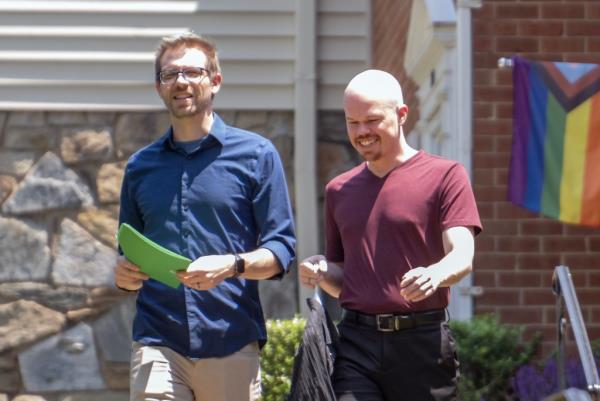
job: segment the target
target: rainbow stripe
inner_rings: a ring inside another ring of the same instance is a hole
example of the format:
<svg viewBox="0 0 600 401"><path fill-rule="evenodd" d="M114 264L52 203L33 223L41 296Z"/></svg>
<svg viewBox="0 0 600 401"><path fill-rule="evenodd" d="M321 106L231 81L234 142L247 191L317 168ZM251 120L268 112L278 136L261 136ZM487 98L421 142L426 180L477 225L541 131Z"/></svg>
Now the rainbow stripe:
<svg viewBox="0 0 600 401"><path fill-rule="evenodd" d="M512 203L567 223L600 227L600 65L558 62L535 62L513 57L514 113L514 131L510 164L508 198Z"/></svg>

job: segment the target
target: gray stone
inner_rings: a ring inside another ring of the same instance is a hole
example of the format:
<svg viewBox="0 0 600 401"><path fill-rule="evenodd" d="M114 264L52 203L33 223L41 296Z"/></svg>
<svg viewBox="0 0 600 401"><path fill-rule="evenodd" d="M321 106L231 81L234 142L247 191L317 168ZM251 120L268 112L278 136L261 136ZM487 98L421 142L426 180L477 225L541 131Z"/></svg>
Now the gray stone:
<svg viewBox="0 0 600 401"><path fill-rule="evenodd" d="M269 113L268 119L266 125L265 131L265 135L269 138L274 138L282 136L287 136L293 139L294 133L294 121L292 112L273 112Z"/></svg>
<svg viewBox="0 0 600 401"><path fill-rule="evenodd" d="M6 112L0 112L0 133L4 126L5 121L6 123L7 114Z"/></svg>
<svg viewBox="0 0 600 401"><path fill-rule="evenodd" d="M47 232L32 223L19 220L0 217L0 281L29 281L42 280L48 277L50 261L50 250L47 244L48 242Z"/></svg>
<svg viewBox="0 0 600 401"><path fill-rule="evenodd" d="M348 139L345 120L345 116L343 111L321 111L318 116L318 136L319 140L329 140L346 143Z"/></svg>
<svg viewBox="0 0 600 401"><path fill-rule="evenodd" d="M93 202L90 189L74 171L65 167L61 160L53 153L47 152L37 163L2 206L2 212L9 214L18 215L64 209L75 209L90 206Z"/></svg>
<svg viewBox="0 0 600 401"><path fill-rule="evenodd" d="M330 180L340 174L350 169L356 165L355 161L352 157L352 151L349 149L350 145L337 143L319 143L317 151L318 165L318 187L323 189Z"/></svg>
<svg viewBox="0 0 600 401"><path fill-rule="evenodd" d="M60 238L55 259L52 270L52 278L56 284L89 286L93 287L100 286L112 286L114 281L113 270L117 255L116 251L102 244L82 228L70 219L63 219L60 228Z"/></svg>
<svg viewBox="0 0 600 401"><path fill-rule="evenodd" d="M13 189L16 185L16 181L14 177L10 176L2 175L0 175L0 204L8 197L13 190Z"/></svg>
<svg viewBox="0 0 600 401"><path fill-rule="evenodd" d="M77 215L77 222L86 230L101 241L106 245L114 249L117 247L116 238L116 234L118 227L118 223L117 216L112 212L108 210L98 209L93 208L85 210Z"/></svg>
<svg viewBox="0 0 600 401"><path fill-rule="evenodd" d="M110 163L102 165L97 176L97 189L100 202L105 203L114 203L119 202L121 186L124 174L125 164L123 161L118 163Z"/></svg>
<svg viewBox="0 0 600 401"><path fill-rule="evenodd" d="M86 323L81 323L76 326L62 333L53 336L35 345L26 351L19 354L19 359L21 375L25 389L33 392L87 390L106 390L106 385L101 374L91 328Z"/></svg>
<svg viewBox="0 0 600 401"><path fill-rule="evenodd" d="M99 353L105 361L114 362L127 362L130 360L132 339L131 340L132 327L132 323L135 313L135 297L130 297L113 308L107 313L95 321L93 325L94 336L99 349Z"/></svg>
<svg viewBox="0 0 600 401"><path fill-rule="evenodd" d="M239 128L259 133L263 136L265 131L267 120L267 111L241 111L236 114L236 120L235 125Z"/></svg>
<svg viewBox="0 0 600 401"><path fill-rule="evenodd" d="M113 154L113 145L110 130L106 128L94 130L90 129L77 129L69 130L63 133L63 137L61 143L61 155L63 160L67 163L73 163L93 161L104 161L110 159Z"/></svg>
<svg viewBox="0 0 600 401"><path fill-rule="evenodd" d="M62 314L44 307L34 302L30 301L22 300L0 305L0 352L25 345L32 342L61 330L65 323L65 318Z"/></svg>
<svg viewBox="0 0 600 401"><path fill-rule="evenodd" d="M44 112L30 111L24 111L20 112L11 112L9 115L8 126L45 126L45 121Z"/></svg>
<svg viewBox="0 0 600 401"><path fill-rule="evenodd" d="M220 118L228 125L235 125L235 120L236 112L233 110L218 110L217 112Z"/></svg>
<svg viewBox="0 0 600 401"><path fill-rule="evenodd" d="M118 117L115 130L115 139L117 151L117 157L122 158L127 157L139 149L147 145L164 134L170 126L170 121L167 113L132 113L124 114Z"/></svg>
<svg viewBox="0 0 600 401"><path fill-rule="evenodd" d="M89 289L85 288L69 287L58 287L56 288L44 283L28 282L15 282L11 283L4 283L0 284L0 304L21 299L30 300L35 302L48 308L62 312L83 307L87 304L87 299L89 295Z"/></svg>
<svg viewBox="0 0 600 401"><path fill-rule="evenodd" d="M84 124L88 121L84 112L47 112L47 120L49 124L54 125L73 125Z"/></svg>
<svg viewBox="0 0 600 401"><path fill-rule="evenodd" d="M87 115L88 122L92 125L103 126L113 126L117 115L117 113L113 112L88 112Z"/></svg>
<svg viewBox="0 0 600 401"><path fill-rule="evenodd" d="M34 153L29 151L14 151L0 150L0 174L7 174L19 177L24 176L34 163Z"/></svg>
<svg viewBox="0 0 600 401"><path fill-rule="evenodd" d="M6 148L11 149L27 150L44 149L52 148L56 143L56 132L52 129L46 126L35 127L7 127L5 130L4 144Z"/></svg>
<svg viewBox="0 0 600 401"><path fill-rule="evenodd" d="M75 392L56 396L56 401L129 401L129 391L95 391L93 392ZM125 374L128 375L128 372Z"/></svg>
<svg viewBox="0 0 600 401"><path fill-rule="evenodd" d="M38 395L26 394L21 394L17 396L11 401L47 401L47 399L42 396Z"/></svg>
<svg viewBox="0 0 600 401"><path fill-rule="evenodd" d="M298 309L296 296L297 292L297 280L287 277L282 280L261 280L259 283L261 302L265 316L269 319L288 319L294 317ZM293 270L289 275L296 274Z"/></svg>

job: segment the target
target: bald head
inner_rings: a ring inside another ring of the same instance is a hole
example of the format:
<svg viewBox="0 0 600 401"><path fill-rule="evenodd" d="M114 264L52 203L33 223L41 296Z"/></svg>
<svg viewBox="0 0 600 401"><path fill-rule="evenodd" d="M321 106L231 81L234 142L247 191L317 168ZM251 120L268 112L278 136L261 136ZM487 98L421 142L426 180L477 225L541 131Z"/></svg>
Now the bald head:
<svg viewBox="0 0 600 401"><path fill-rule="evenodd" d="M345 90L344 95L345 101L348 97L355 96L359 96L370 99L388 102L392 102L398 106L404 104L401 86L394 76L384 71L372 69L361 72L350 81Z"/></svg>

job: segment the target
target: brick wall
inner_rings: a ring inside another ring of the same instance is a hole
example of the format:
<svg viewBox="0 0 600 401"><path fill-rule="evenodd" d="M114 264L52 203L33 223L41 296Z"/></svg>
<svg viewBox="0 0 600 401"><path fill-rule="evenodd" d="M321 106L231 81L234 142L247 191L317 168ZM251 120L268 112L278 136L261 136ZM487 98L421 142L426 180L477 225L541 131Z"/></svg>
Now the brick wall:
<svg viewBox="0 0 600 401"><path fill-rule="evenodd" d="M544 354L555 347L555 300L550 289L552 273L555 265L564 264L569 266L582 309L583 317L591 340L600 338L600 230L566 225L532 214L505 201L512 134L512 82L511 69L497 69L497 59L517 54L535 60L600 63L600 2L593 0L498 1L484 0L482 8L473 12L474 82L474 186L485 231L478 239L474 278L476 284L484 287L484 294L475 301L475 313L493 312L504 322L526 324L526 338L537 330L544 335Z"/></svg>
<svg viewBox="0 0 600 401"><path fill-rule="evenodd" d="M418 101L416 96L417 86L407 74L404 68L404 55L406 48L410 19L412 0L372 0L372 67L378 69L388 71L398 79L402 86L405 103L409 106L409 116L404 128L405 133L410 133L415 123L419 120Z"/></svg>

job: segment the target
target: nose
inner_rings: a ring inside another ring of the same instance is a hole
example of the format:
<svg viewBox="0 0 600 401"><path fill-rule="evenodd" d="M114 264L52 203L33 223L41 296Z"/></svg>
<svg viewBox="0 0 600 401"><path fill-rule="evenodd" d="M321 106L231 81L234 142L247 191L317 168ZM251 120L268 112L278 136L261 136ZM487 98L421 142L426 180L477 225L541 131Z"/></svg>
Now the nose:
<svg viewBox="0 0 600 401"><path fill-rule="evenodd" d="M358 133L361 134L367 134L370 132L369 127L367 123L360 123L358 127Z"/></svg>
<svg viewBox="0 0 600 401"><path fill-rule="evenodd" d="M178 84L181 84L182 82L186 84L188 83L188 81L183 72L184 71L178 71L177 73L177 77L175 82Z"/></svg>

